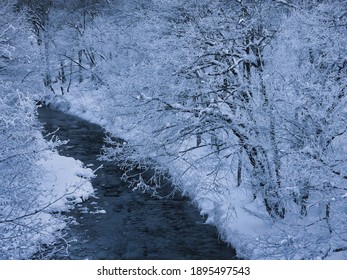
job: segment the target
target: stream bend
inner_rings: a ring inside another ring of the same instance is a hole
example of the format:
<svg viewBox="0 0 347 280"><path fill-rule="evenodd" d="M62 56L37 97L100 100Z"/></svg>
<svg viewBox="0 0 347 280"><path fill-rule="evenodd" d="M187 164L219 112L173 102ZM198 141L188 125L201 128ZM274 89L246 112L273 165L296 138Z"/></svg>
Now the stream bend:
<svg viewBox="0 0 347 280"><path fill-rule="evenodd" d="M56 259L138 259L175 259L179 260L184 259L236 259L236 252L219 239L216 228L206 224L196 208L191 204L188 198L177 194L173 197L166 199L158 199L142 193L131 191L121 179L122 172L115 164L108 162L101 162L97 160L104 140L105 132L100 126L93 124L74 116L44 108L39 108L39 118L48 133L60 128L56 134L60 140L70 140L59 148L59 154L80 160L86 165L92 164L94 169L103 163L103 167L97 171L97 177L91 180L97 196L77 205L71 212L67 213L75 218L78 223L69 226L66 239L75 241L69 243L68 254L56 252L51 258ZM98 210L105 210L106 214L94 214Z"/></svg>

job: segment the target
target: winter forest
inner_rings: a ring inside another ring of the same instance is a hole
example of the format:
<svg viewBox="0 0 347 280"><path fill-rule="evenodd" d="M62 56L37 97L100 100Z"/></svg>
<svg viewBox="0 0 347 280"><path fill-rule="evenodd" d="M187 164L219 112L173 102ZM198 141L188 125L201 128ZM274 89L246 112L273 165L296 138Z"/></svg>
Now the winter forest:
<svg viewBox="0 0 347 280"><path fill-rule="evenodd" d="M51 132L46 132L37 112L42 106L76 116L102 126L107 132L99 159L119 166L123 172L122 179L133 192L163 199L180 193L189 198L192 206L198 209L206 224L215 226L220 239L236 250L237 257L243 259L347 259L347 0L341 0L24 0L2 0L0 6L0 259L30 259L50 249L59 240L64 240L66 231L73 222L66 214L78 204L93 197L92 178L97 176L98 166L88 166L78 160L57 154L59 147L68 143ZM161 188L169 182L172 193L162 195Z"/></svg>

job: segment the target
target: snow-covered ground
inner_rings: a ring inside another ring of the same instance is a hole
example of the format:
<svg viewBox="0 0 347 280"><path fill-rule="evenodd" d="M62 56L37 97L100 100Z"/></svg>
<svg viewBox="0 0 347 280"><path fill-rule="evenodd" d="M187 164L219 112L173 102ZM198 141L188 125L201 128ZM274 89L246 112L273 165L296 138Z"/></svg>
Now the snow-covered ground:
<svg viewBox="0 0 347 280"><path fill-rule="evenodd" d="M42 192L40 199L42 205L46 205L45 212L63 212L68 211L75 204L88 199L94 192L90 179L94 176L93 170L84 167L82 162L73 158L59 155L56 151L46 151L41 159L37 163L40 169L42 169L45 175L40 178L38 182Z"/></svg>
<svg viewBox="0 0 347 280"><path fill-rule="evenodd" d="M25 258L29 257L43 246L52 244L57 240L63 238L62 231L69 223L73 222L65 217L64 213L68 212L74 205L87 199L94 194L94 190L90 181L94 174L92 169L83 167L83 163L70 157L61 156L55 151L48 150L42 153L42 157L37 163L38 169L42 171L42 175L37 180L39 196L38 201L39 209L35 210L40 212L35 216L35 220L40 222L40 230L30 240L31 244L27 244L26 255L21 255L20 258ZM26 222L32 222L31 216Z"/></svg>
<svg viewBox="0 0 347 280"><path fill-rule="evenodd" d="M13 206L9 211L14 211L17 215L13 218L10 212L6 218L2 219L0 226L3 241L0 253L0 259L27 259L45 250L46 246L50 246L55 250L65 250L66 246L55 247L55 241L63 239L63 230L72 220L67 218L64 214L76 204L88 198L93 195L94 191L90 181L94 174L92 170L84 167L81 162L72 158L61 156L55 151L47 150L42 153L41 158L37 163L37 168L40 172L32 184L34 189L26 192L32 194L22 194L27 196L26 204L19 208Z"/></svg>

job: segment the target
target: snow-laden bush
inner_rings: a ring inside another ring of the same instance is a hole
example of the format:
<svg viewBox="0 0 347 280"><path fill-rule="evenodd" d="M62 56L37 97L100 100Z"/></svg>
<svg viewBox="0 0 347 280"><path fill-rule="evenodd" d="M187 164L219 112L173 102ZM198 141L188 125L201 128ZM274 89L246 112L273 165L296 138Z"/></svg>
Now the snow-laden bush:
<svg viewBox="0 0 347 280"><path fill-rule="evenodd" d="M62 230L66 225L66 218L58 213L68 210L75 203L87 198L93 191L89 180L93 173L90 169L84 169L81 162L59 156L54 149L61 142L43 138L41 125L37 119L36 94L42 80L39 57L27 20L21 13L16 10L14 5L16 1L7 0L1 2L0 9L0 259L27 259L37 252L44 251L46 247L62 237ZM51 246L48 252L65 248Z"/></svg>
<svg viewBox="0 0 347 280"><path fill-rule="evenodd" d="M20 92L12 89L12 85L0 84L0 183L0 259L10 259L27 258L36 250L35 246L40 244L44 233L49 233L46 231L54 231L52 227L60 226L60 222L54 219L47 223L48 216L43 213L44 205L40 204L39 199L42 194L41 188L38 183L41 177L44 176L43 171L39 169L36 163L42 154L48 147L40 132L40 126L37 120L35 102Z"/></svg>

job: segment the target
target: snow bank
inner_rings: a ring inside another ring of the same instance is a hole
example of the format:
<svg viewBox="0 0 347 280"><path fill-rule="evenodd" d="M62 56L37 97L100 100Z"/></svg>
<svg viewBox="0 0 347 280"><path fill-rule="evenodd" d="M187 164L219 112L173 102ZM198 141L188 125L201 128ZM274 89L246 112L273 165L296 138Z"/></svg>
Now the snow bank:
<svg viewBox="0 0 347 280"><path fill-rule="evenodd" d="M38 166L43 170L45 175L40 178L39 183L42 192L40 199L41 205L46 205L45 212L66 212L75 204L88 199L94 192L93 188L90 182L90 179L95 176L92 170L88 168L84 168L81 161L68 157L58 155L57 152L51 151L46 151L41 160L38 161Z"/></svg>
<svg viewBox="0 0 347 280"><path fill-rule="evenodd" d="M14 204L2 205L5 216L1 214L0 230L2 234L2 240L0 254L0 259L29 259L35 256L40 259L40 254L50 248L55 251L60 250L65 250L64 246L56 246L56 242L64 237L62 230L73 220L63 214L68 212L75 204L87 199L95 193L89 180L94 176L93 170L83 167L82 162L72 158L61 156L54 150L46 150L40 153L40 158L36 163L36 178L31 179L21 185L24 185L20 207Z"/></svg>

